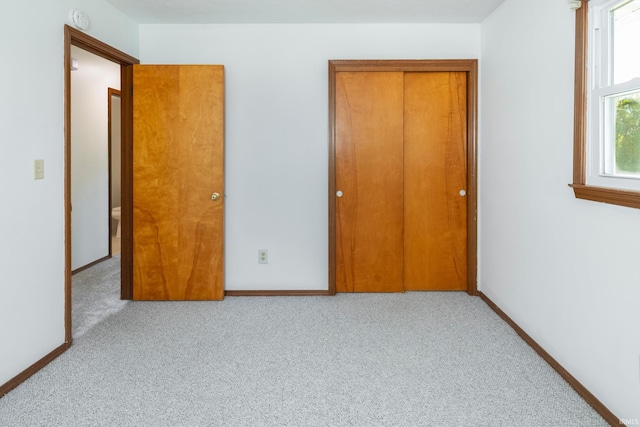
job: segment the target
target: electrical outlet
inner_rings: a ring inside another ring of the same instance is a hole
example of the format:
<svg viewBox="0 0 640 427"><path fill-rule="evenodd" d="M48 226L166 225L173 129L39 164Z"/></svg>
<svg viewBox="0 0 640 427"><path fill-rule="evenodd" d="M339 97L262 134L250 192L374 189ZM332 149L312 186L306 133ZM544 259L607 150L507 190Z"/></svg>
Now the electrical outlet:
<svg viewBox="0 0 640 427"><path fill-rule="evenodd" d="M264 249L259 249L258 252L258 263L261 264L268 264L268 250Z"/></svg>

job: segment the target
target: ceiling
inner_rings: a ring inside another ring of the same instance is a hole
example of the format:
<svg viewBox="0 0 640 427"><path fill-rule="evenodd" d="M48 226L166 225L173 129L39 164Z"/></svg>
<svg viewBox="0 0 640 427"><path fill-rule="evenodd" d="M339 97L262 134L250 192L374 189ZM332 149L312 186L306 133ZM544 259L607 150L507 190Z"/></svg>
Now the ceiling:
<svg viewBox="0 0 640 427"><path fill-rule="evenodd" d="M192 24L215 23L479 23L506 0L106 0L139 24Z"/></svg>

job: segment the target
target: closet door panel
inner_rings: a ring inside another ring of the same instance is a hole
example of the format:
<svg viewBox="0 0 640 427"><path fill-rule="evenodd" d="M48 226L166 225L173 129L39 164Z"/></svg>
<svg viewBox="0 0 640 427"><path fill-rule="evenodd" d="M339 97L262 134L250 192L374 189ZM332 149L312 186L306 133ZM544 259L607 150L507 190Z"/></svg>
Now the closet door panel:
<svg viewBox="0 0 640 427"><path fill-rule="evenodd" d="M405 290L463 290L467 289L466 228L466 197L460 193L466 190L467 93L466 72L442 72L414 73L405 73L404 96L404 203L404 271L405 277L404 286Z"/></svg>
<svg viewBox="0 0 640 427"><path fill-rule="evenodd" d="M336 188L343 196L336 198L336 292L403 292L403 81L403 72L339 72L336 76L335 116L336 120Z"/></svg>

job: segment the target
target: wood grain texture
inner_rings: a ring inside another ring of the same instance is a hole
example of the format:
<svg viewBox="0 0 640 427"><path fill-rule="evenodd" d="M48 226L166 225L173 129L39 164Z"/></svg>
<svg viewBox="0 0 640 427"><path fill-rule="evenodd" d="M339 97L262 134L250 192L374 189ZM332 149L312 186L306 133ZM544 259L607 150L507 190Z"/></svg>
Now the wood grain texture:
<svg viewBox="0 0 640 427"><path fill-rule="evenodd" d="M338 263L337 256L338 248L337 237L338 231L336 186L337 141L336 84L337 76L344 72L463 72L467 78L467 120L466 124L467 136L466 146L467 156L467 193L466 197L467 209L467 290L470 295L477 295L477 144L478 102L478 61L474 59L454 60L445 59L443 60L328 60L329 83L328 87L329 111L329 193L329 293L334 294L337 290Z"/></svg>
<svg viewBox="0 0 640 427"><path fill-rule="evenodd" d="M336 291L341 292L403 292L403 183L403 72L378 73L342 72L336 75L335 113L336 117L336 188L345 194L336 200Z"/></svg>
<svg viewBox="0 0 640 427"><path fill-rule="evenodd" d="M469 295L477 295L477 278L478 274L477 261L478 246L477 241L477 219L478 215L477 206L477 192L478 185L477 181L478 157L477 141L478 129L478 84L477 80L478 72L477 61L473 61L469 64L469 68L466 72L467 88L467 139L466 143L467 159L467 202L467 288L466 290Z"/></svg>
<svg viewBox="0 0 640 427"><path fill-rule="evenodd" d="M431 72L427 73L406 73L404 89L404 227L404 258L405 290L465 290L467 286L467 231L466 198L458 194L462 190L467 191L466 144L467 117L466 72Z"/></svg>
<svg viewBox="0 0 640 427"><path fill-rule="evenodd" d="M572 187L576 198L628 207L635 208L640 208L640 192L625 190L619 190L610 188L573 184L569 186Z"/></svg>
<svg viewBox="0 0 640 427"><path fill-rule="evenodd" d="M133 208L134 300L218 300L223 298L223 198L212 202L211 193L224 191L223 172L223 118L224 96L222 66L159 66L142 65L134 67L134 97Z"/></svg>
<svg viewBox="0 0 640 427"><path fill-rule="evenodd" d="M369 71L378 72L391 72L395 71L402 72L450 72L454 71L467 72L477 64L477 60L473 59L432 59L428 60L418 59L406 59L402 60L330 60L329 63L332 69L338 72L365 72Z"/></svg>
<svg viewBox="0 0 640 427"><path fill-rule="evenodd" d="M121 168L121 254L121 299L133 300L133 99L132 95L133 89L133 65L123 66L121 68L121 105L122 111L121 134Z"/></svg>
<svg viewBox="0 0 640 427"><path fill-rule="evenodd" d="M589 47L588 42L589 37L588 30L589 3L585 0L581 7L576 11L575 24L575 59L574 106L574 153L573 176L573 184L585 185L586 181L586 165L587 157L586 153L587 137L587 105L588 83L588 51Z"/></svg>

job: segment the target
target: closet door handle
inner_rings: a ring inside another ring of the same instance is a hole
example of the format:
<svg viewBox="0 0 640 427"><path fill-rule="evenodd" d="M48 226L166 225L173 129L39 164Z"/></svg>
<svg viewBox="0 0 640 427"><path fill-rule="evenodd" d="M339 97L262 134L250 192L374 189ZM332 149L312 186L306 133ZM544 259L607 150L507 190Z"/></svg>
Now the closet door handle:
<svg viewBox="0 0 640 427"><path fill-rule="evenodd" d="M336 196L339 198L343 197L343 192L339 190L336 192Z"/></svg>
<svg viewBox="0 0 640 427"><path fill-rule="evenodd" d="M216 201L220 199L220 194L216 192L214 192L211 197L211 200Z"/></svg>

